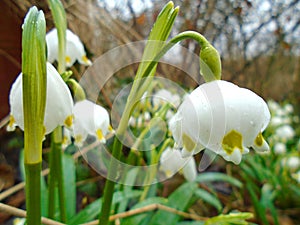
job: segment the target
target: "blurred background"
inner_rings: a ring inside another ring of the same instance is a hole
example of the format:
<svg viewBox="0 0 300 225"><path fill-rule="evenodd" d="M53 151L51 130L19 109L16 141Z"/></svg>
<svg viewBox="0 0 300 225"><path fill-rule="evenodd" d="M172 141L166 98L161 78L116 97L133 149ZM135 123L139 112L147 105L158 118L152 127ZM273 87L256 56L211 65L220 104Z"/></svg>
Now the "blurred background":
<svg viewBox="0 0 300 225"><path fill-rule="evenodd" d="M272 98L276 100L281 100L288 98L298 103L299 99L300 45L300 0L281 0L277 1L265 0L212 0L208 1L202 0L175 0L174 4L180 6L180 13L176 20L173 32L175 34L181 31L194 30L202 34L217 48L221 55L223 66L223 79L228 80L251 89L266 98ZM90 0L86 1L76 0L63 0L66 9L69 28L81 38L91 59L95 59L107 51L117 46L131 42L146 39L152 25L160 10L167 1L147 0ZM16 76L20 71L21 49L21 25L25 14L30 6L35 5L44 10L46 16L48 29L54 28L47 1L22 0L1 0L0 5L2 11L0 18L0 66L1 80L0 113L1 119L8 114L8 93L11 85ZM180 44L199 55L199 46L193 41L186 41ZM181 63L188 64L186 57L180 57ZM177 76L180 81L184 82L184 76Z"/></svg>
<svg viewBox="0 0 300 225"><path fill-rule="evenodd" d="M176 20L171 36L185 30L193 30L201 33L214 45L221 54L223 71L222 78L252 90L267 100L272 99L279 102L288 102L294 104L294 114L298 116L298 108L300 101L300 0L178 0L174 0L174 4L180 6L180 12ZM167 1L149 0L62 0L67 14L68 28L80 37L85 46L88 56L92 61L106 52L115 47L132 42L146 39L155 20L160 10ZM25 15L30 7L35 5L44 11L47 22L47 30L53 29L54 25L47 1L27 0L0 0L0 7L1 11L0 18L0 119L5 118L9 113L8 95L11 85L21 70L21 26ZM19 156L16 150L22 148L22 132L8 133L3 127L0 131L0 190L7 188L18 182L16 171ZM157 68L159 73L189 88L193 88L198 84L188 77L183 75L182 71L161 65ZM200 47L191 39L180 43L185 47L199 55ZM187 67L190 63L183 53L179 52L173 56L175 61L183 65L182 68ZM133 69L119 75L123 79L132 79L137 65L132 65ZM78 80L85 68L76 64L72 69ZM112 100L109 96L110 89L106 87L106 92L103 93L105 102L109 106ZM24 201L24 194L20 194L19 200L16 196L11 204L17 206ZM195 80L200 80L200 73L195 73ZM298 142L294 138L294 143ZM285 224L295 224L286 222Z"/></svg>

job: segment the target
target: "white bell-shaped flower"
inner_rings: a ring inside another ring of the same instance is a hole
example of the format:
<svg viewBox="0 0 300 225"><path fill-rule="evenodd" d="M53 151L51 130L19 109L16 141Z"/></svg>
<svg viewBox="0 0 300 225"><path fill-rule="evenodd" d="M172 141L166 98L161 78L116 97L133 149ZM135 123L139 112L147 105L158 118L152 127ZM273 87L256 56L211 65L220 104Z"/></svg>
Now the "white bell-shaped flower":
<svg viewBox="0 0 300 225"><path fill-rule="evenodd" d="M44 122L45 130L45 134L52 132L56 127L60 125L64 125L70 128L72 125L73 118L72 114L73 102L70 90L54 67L49 63L47 63L47 87L46 102ZM21 72L15 81L12 86L9 97L10 107L10 121L7 127L7 131L13 131L17 125L23 130L24 128L23 107L22 74Z"/></svg>
<svg viewBox="0 0 300 225"><path fill-rule="evenodd" d="M77 59L79 63L80 63L84 65L90 65L92 64L90 60L86 57L86 53L84 49L84 47L81 41L78 36L68 29L66 31L66 67L70 67L74 64ZM46 37L48 56L48 61L52 63L56 60L58 59L58 42L57 29L55 28L53 29L47 33Z"/></svg>
<svg viewBox="0 0 300 225"><path fill-rule="evenodd" d="M100 141L104 143L106 142L105 135L110 132L114 132L110 124L110 120L109 115L106 109L88 100L84 100L76 103L73 110L74 118L74 130L73 128L74 134L75 142L78 146L82 146L83 142L84 142L88 135L88 134L96 137Z"/></svg>
<svg viewBox="0 0 300 225"><path fill-rule="evenodd" d="M293 178L298 182L296 183L300 184L300 170L295 173L291 174L292 178Z"/></svg>
<svg viewBox="0 0 300 225"><path fill-rule="evenodd" d="M265 151L269 150L269 146L263 138L261 133L267 126L270 120L270 113L266 103L263 99L248 89L241 88L229 82L218 80L203 84L194 90L190 95L186 97L176 113L169 123L169 127L178 146L183 149L184 156L194 154L205 148L206 148L220 155L227 160L239 165L242 155L249 152L248 147L252 147L258 151Z"/></svg>
<svg viewBox="0 0 300 225"><path fill-rule="evenodd" d="M196 178L197 174L196 165L195 161L193 157L189 157L183 158L179 150L177 149L171 149L169 146L162 154L160 160L160 171L164 172L167 178L169 178L178 172L182 172L186 180L190 181L194 181Z"/></svg>
<svg viewBox="0 0 300 225"><path fill-rule="evenodd" d="M295 170L299 168L300 166L300 158L297 156L291 156L289 157L283 158L282 161L282 165L285 166L291 170Z"/></svg>
<svg viewBox="0 0 300 225"><path fill-rule="evenodd" d="M180 96L177 94L173 94L169 91L165 89L162 89L153 94L152 99L152 103L153 101L154 108L157 108L167 103L171 104L173 107L177 107L180 103Z"/></svg>
<svg viewBox="0 0 300 225"><path fill-rule="evenodd" d="M276 129L275 134L276 137L280 140L285 141L283 142L293 139L294 135L295 137L295 132L293 128L289 125L283 125Z"/></svg>
<svg viewBox="0 0 300 225"><path fill-rule="evenodd" d="M278 111L281 107L276 101L272 100L268 100L267 104L268 104L269 109L275 114L277 110Z"/></svg>
<svg viewBox="0 0 300 225"><path fill-rule="evenodd" d="M278 142L274 145L274 153L278 155L281 155L286 153L286 145L284 143Z"/></svg>
<svg viewBox="0 0 300 225"><path fill-rule="evenodd" d="M72 136L72 132L68 129L65 127L63 127L63 135L62 144L62 148L65 149L72 143L71 136Z"/></svg>

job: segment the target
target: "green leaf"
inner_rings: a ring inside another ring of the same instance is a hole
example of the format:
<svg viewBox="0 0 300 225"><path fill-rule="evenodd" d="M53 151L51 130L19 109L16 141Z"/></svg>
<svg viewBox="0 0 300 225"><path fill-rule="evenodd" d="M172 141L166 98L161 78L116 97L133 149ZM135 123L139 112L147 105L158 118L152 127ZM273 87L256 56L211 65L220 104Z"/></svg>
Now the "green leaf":
<svg viewBox="0 0 300 225"><path fill-rule="evenodd" d="M221 215L214 217L211 218L206 221L205 221L204 225L231 225L229 224L236 225L245 225L249 224L246 220L254 217L252 213L245 213L241 212L243 213L232 213L224 215Z"/></svg>
<svg viewBox="0 0 300 225"><path fill-rule="evenodd" d="M240 188L244 185L240 182L240 181L235 178L232 177L226 174L221 173L217 172L205 172L207 173L202 173L197 176L196 181L201 183L212 182L221 181L230 183L230 184Z"/></svg>
<svg viewBox="0 0 300 225"><path fill-rule="evenodd" d="M64 181L65 195L66 211L67 221L73 217L76 213L76 176L75 163L73 158L71 155L63 154L63 161Z"/></svg>
<svg viewBox="0 0 300 225"><path fill-rule="evenodd" d="M126 175L123 192L125 193L129 193L131 192L136 180L139 170L139 168L134 168L130 170L129 170ZM130 199L128 199L121 202L118 207L118 213L123 212L126 210L129 200Z"/></svg>
<svg viewBox="0 0 300 225"><path fill-rule="evenodd" d="M165 43L164 43L167 39L170 33L176 17L178 13L178 8L174 9L174 5L173 2L169 2L169 3L165 5L165 6L160 13L149 35L147 43L143 54L142 61L138 69L136 77L141 78L143 73L146 68L150 63L149 59L150 60L153 60L160 50ZM153 68L152 73L156 72Z"/></svg>
<svg viewBox="0 0 300 225"><path fill-rule="evenodd" d="M148 38L148 40L166 40L170 32L170 26L166 27L167 24L173 14L174 10L174 5L172 1L169 1L164 7L161 11L157 18L155 23L153 26ZM171 24L170 24L172 27L172 22L175 22L171 20Z"/></svg>
<svg viewBox="0 0 300 225"><path fill-rule="evenodd" d="M210 193L205 190L201 189L197 189L195 192L195 195L207 203L211 205L217 209L219 213L222 209L222 205L218 198L214 195Z"/></svg>
<svg viewBox="0 0 300 225"><path fill-rule="evenodd" d="M247 189L249 192L252 202L253 205L255 210L256 215L261 221L263 225L267 225L269 224L266 217L266 209L259 201L254 190L253 184L251 183L247 183L246 185Z"/></svg>
<svg viewBox="0 0 300 225"><path fill-rule="evenodd" d="M241 169L246 175L247 180L251 179L249 178L256 179L256 175L255 173L250 166L245 163L241 163L240 168L241 166Z"/></svg>
<svg viewBox="0 0 300 225"><path fill-rule="evenodd" d="M59 49L58 56L58 72L61 73L65 72L65 62L66 42L66 33L67 25L66 14L63 6L60 0L48 0L49 6L50 7L54 22L57 29L58 39L58 45Z"/></svg>
<svg viewBox="0 0 300 225"><path fill-rule="evenodd" d="M145 47L141 62L139 65L138 70L135 77L131 92L128 98L130 103L130 101L136 102L132 98L139 99L149 86L148 84L152 81L148 80L146 82L140 78L153 77L156 71L157 61L155 64L149 71L149 73L145 73L148 67L165 44L165 42L168 38L179 10L178 6L175 9L172 1L169 1L161 11L155 22L149 35L148 40Z"/></svg>
<svg viewBox="0 0 300 225"><path fill-rule="evenodd" d="M278 216L276 209L276 208L273 203L276 196L276 191L274 190L273 189L271 185L267 184L266 184L262 187L261 192L261 197L260 202L265 208L269 208L270 211L274 220L274 224L277 225L279 225Z"/></svg>
<svg viewBox="0 0 300 225"><path fill-rule="evenodd" d="M24 129L24 161L29 164L40 163L42 160L42 141L44 134L44 118L46 102L46 90L47 86L46 67L46 48L45 50L46 42L45 40L46 24L43 11L38 11L36 7L32 7L26 15L23 26L22 39L22 79L23 101Z"/></svg>
<svg viewBox="0 0 300 225"><path fill-rule="evenodd" d="M45 217L49 216L48 215L48 190L45 179L42 175L41 180L41 215Z"/></svg>
<svg viewBox="0 0 300 225"><path fill-rule="evenodd" d="M145 223L147 224L148 222L155 213L154 209L153 211L150 211L142 213L129 217L123 219L121 224L124 225L128 225L137 224L141 225ZM168 200L168 199L160 197L154 197L146 199L145 200L136 204L132 209L142 208L142 207L153 204L167 204Z"/></svg>
<svg viewBox="0 0 300 225"><path fill-rule="evenodd" d="M300 191L299 186L293 184L289 184L289 188L294 192L292 193L298 196L299 199L300 195Z"/></svg>
<svg viewBox="0 0 300 225"><path fill-rule="evenodd" d="M185 221L177 223L177 225L204 225L204 222L200 221Z"/></svg>
<svg viewBox="0 0 300 225"><path fill-rule="evenodd" d="M187 182L182 185L177 189L169 196L167 206L174 208L180 211L185 211L187 208L192 202L193 198L192 198L194 194L197 189L197 184L193 182ZM169 212L161 210L158 210L152 218L149 224L154 225L176 224L179 221L180 217L179 215Z"/></svg>
<svg viewBox="0 0 300 225"><path fill-rule="evenodd" d="M81 223L85 223L90 221L96 218L98 214L99 214L102 207L102 198L100 198L90 204L82 210L69 221L68 220L68 224L72 224L76 225ZM124 194L123 192L118 192L114 193L113 199L113 203L111 204L116 204L127 199L130 199L139 197L142 192L137 190L134 190L129 193Z"/></svg>

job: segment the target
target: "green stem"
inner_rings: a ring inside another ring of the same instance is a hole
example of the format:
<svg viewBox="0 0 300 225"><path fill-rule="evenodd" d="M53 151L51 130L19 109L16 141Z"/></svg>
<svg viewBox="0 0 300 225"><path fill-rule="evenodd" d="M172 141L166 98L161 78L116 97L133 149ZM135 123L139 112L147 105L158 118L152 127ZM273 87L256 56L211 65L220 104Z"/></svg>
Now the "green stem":
<svg viewBox="0 0 300 225"><path fill-rule="evenodd" d="M108 174L104 189L104 194L101 213L99 219L99 225L107 225L109 221L109 217L111 208L112 201L114 190L115 183L113 178L116 178L118 169L116 164L117 160L119 160L121 155L122 145L119 139L115 135L114 141L112 154L112 158L117 159L115 160L111 160L109 165Z"/></svg>
<svg viewBox="0 0 300 225"><path fill-rule="evenodd" d="M55 211L55 193L56 181L54 171L50 168L54 168L54 160L53 147L51 146L52 149L51 150L49 158L49 164L50 172L48 176L48 200L49 198L48 205L48 216L50 219L54 219Z"/></svg>
<svg viewBox="0 0 300 225"><path fill-rule="evenodd" d="M26 183L26 198L27 220L27 224L30 225L40 225L41 223L41 197L40 193L41 187L41 162L36 163L32 164L25 163Z"/></svg>
<svg viewBox="0 0 300 225"><path fill-rule="evenodd" d="M145 91L149 86L149 84L153 78L153 76L148 76L148 74L150 74L152 70L157 64L162 56L169 50L177 43L185 39L189 38L194 40L198 42L201 47L206 47L204 46L209 45L209 43L204 36L196 32L192 31L187 31L179 34L174 37L166 44L165 45L153 59L139 79L143 79L143 78L147 79L139 86L135 85L133 85L133 89L130 91L137 94L133 98L128 98L128 102L125 107L123 115L122 115L118 129L120 134L124 133L127 127L128 121L133 108L134 107L137 100L142 96Z"/></svg>
<svg viewBox="0 0 300 225"><path fill-rule="evenodd" d="M130 93L134 93L129 95L128 101L123 112L116 134L113 147L112 156L116 160L112 160L109 167L108 172L108 178L109 178L106 182L104 189L104 194L101 213L100 212L99 225L107 225L109 217L115 182L110 180L114 177L117 170L115 164L118 159L119 160L121 153L122 145L118 138L123 136L127 128L129 118L132 112L136 102L142 95L149 86L149 82L145 82L141 85L134 85ZM205 37L200 34L196 32L191 31L187 31L179 34L170 40L160 51L154 58L148 66L142 75L139 79L145 78L148 80L153 78L153 76L148 76L155 67L162 56L172 47L177 43L184 39L191 38L197 41L202 47L209 44ZM140 83L140 80L136 81Z"/></svg>
<svg viewBox="0 0 300 225"><path fill-rule="evenodd" d="M148 183L152 183L155 178L157 172L157 168L155 167L151 167L154 168L150 170L149 173L147 173L145 180L146 187L145 185L144 188L142 195L140 197L140 202L144 200L147 196L151 186L153 185ZM152 165L156 164L158 160L157 157L156 150L154 147L151 151L151 159L150 164Z"/></svg>
<svg viewBox="0 0 300 225"><path fill-rule="evenodd" d="M50 161L49 188L49 217L52 218L54 217L55 207L55 190L58 185L59 204L61 220L62 222L66 222L66 210L65 195L63 166L62 165L62 156L63 152L61 147L62 137L62 129L60 126L56 128L52 134L51 150L50 155Z"/></svg>
<svg viewBox="0 0 300 225"><path fill-rule="evenodd" d="M162 146L159 150L157 154L155 150L156 149L152 150L151 159L151 165L157 164L163 151L169 146L170 146L173 141L171 138L169 138L165 140ZM150 175L148 175L146 179L146 183L149 183L153 181L155 177L157 170L158 169L152 169L154 170L150 171ZM147 185L145 186L142 194L140 198L140 202L144 200L146 198L152 184L151 185Z"/></svg>

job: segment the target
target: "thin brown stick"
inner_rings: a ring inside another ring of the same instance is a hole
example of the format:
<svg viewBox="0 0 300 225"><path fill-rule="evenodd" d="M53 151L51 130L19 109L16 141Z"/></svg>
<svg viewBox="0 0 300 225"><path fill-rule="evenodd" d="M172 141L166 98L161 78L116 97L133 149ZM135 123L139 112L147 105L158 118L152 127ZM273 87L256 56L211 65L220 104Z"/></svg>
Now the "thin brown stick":
<svg viewBox="0 0 300 225"><path fill-rule="evenodd" d="M22 182L8 189L7 190L0 193L0 201L1 201L6 198L15 193L21 190L25 187L25 182Z"/></svg>
<svg viewBox="0 0 300 225"><path fill-rule="evenodd" d="M26 211L18 208L14 207L1 203L0 204L0 211L1 211L8 214L18 217L26 217ZM42 217L41 220L43 224L50 225L64 225L64 224L44 217Z"/></svg>
<svg viewBox="0 0 300 225"><path fill-rule="evenodd" d="M162 210L179 215L185 218L200 221L204 221L208 219L205 217L201 217L195 214L192 214L181 211L178 210L161 204L151 204L137 209L129 210L130 211L120 213L110 216L109 220L112 221L119 219L129 217L138 214L142 213L159 209ZM95 225L99 223L98 219L90 222L82 224L83 225Z"/></svg>
<svg viewBox="0 0 300 225"><path fill-rule="evenodd" d="M21 190L25 187L25 182L22 182L0 193L0 201ZM77 152L73 154L73 157L75 160L87 152L101 144L99 142L95 142L91 144L82 149L82 150ZM46 176L49 172L49 168L46 169L42 171L42 176ZM110 137L111 134L110 134L106 137Z"/></svg>
<svg viewBox="0 0 300 225"><path fill-rule="evenodd" d="M4 117L0 122L0 129L6 125L9 121L10 115L8 115Z"/></svg>

